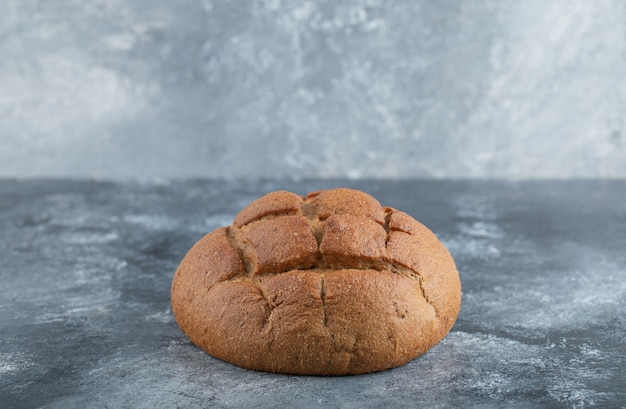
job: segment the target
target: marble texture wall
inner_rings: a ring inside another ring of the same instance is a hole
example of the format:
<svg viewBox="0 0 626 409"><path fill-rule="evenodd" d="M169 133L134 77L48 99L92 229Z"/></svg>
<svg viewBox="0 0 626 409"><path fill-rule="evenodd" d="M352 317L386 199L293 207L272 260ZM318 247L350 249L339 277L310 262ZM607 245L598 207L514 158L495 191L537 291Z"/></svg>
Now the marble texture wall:
<svg viewBox="0 0 626 409"><path fill-rule="evenodd" d="M523 178L626 177L626 2L618 0L492 1L385 1L381 0L317 1L276 0L256 1L179 0L166 2L111 0L77 1L2 0L0 19L0 177L53 176L112 178L306 176L367 178Z"/></svg>

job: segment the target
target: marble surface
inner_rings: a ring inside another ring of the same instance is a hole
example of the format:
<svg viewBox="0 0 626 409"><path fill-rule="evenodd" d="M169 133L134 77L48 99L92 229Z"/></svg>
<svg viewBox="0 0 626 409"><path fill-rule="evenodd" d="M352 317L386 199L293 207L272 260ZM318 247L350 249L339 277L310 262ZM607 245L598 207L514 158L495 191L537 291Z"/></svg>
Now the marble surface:
<svg viewBox="0 0 626 409"><path fill-rule="evenodd" d="M155 176L177 178L269 177L434 178L521 178L626 177L626 3L622 0L529 0L519 1L343 0L271 0L249 1L173 0L158 2L147 0L1 0L0 35L0 177L76 177L118 179Z"/></svg>
<svg viewBox="0 0 626 409"><path fill-rule="evenodd" d="M62 180L4 180L0 181L0 406L12 408L70 408L238 407L367 408L390 407L468 408L507 407L626 407L626 181L490 182L301 180L281 181L155 181L118 183ZM463 301L460 317L446 338L426 354L399 368L369 375L345 377L298 377L255 372L234 367L209 356L191 344L176 326L169 304L169 287L174 270L188 248L207 231L230 223L237 211L261 194L282 188L300 193L336 186L350 186L369 192L385 204L407 211L430 227L448 247L457 262L463 286Z"/></svg>

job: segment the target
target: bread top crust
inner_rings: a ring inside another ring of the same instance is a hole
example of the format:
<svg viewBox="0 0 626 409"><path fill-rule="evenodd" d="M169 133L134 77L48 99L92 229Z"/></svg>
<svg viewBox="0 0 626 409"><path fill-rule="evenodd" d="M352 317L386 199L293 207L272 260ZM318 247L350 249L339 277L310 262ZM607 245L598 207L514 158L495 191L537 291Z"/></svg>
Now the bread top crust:
<svg viewBox="0 0 626 409"><path fill-rule="evenodd" d="M179 268L197 274L208 290L219 282L243 278L257 280L263 277L298 270L312 270L322 274L326 271L347 269L387 271L407 277L417 282L423 296L441 322L441 332L447 332L457 317L460 305L460 282L454 261L444 246L430 230L407 214L390 207L384 207L370 195L356 190L341 188L310 193L302 197L287 191L272 192L256 200L246 207L235 217L233 225L215 230L207 235L194 245Z"/></svg>

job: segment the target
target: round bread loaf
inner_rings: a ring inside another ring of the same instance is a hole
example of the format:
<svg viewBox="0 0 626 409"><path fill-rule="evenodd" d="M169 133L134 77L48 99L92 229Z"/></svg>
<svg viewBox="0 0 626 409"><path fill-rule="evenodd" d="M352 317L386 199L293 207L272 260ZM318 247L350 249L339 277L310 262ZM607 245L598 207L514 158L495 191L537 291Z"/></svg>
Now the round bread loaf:
<svg viewBox="0 0 626 409"><path fill-rule="evenodd" d="M171 290L171 304L178 324L191 341L213 356L244 368L288 374L329 375L359 374L383 370L404 364L432 347L446 335L458 316L461 294L459 275L449 252L429 229L405 213L388 207L382 207L376 199L360 191L342 188L309 193L304 197L285 191L272 192L251 203L235 217L233 225L217 229L200 239L185 256L175 274Z"/></svg>

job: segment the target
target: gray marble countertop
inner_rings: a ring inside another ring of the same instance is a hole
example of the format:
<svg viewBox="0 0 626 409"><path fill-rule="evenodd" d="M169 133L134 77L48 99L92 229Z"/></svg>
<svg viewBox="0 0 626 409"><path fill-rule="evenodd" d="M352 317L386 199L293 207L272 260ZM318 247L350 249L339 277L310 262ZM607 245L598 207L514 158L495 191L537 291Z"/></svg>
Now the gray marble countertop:
<svg viewBox="0 0 626 409"><path fill-rule="evenodd" d="M12 408L62 408L247 407L362 408L393 407L464 408L502 407L626 407L626 181L575 181L515 182L302 180L298 181L157 181L120 183L56 180L0 180L0 406ZM169 304L170 282L179 260L196 240L212 229L229 224L238 210L263 193L284 188L299 193L336 186L354 187L375 195L382 203L406 211L431 228L450 250L458 265L464 289L460 318L446 338L429 352L401 367L379 373L346 377L302 377L253 372L214 359L191 344L175 324Z"/></svg>

